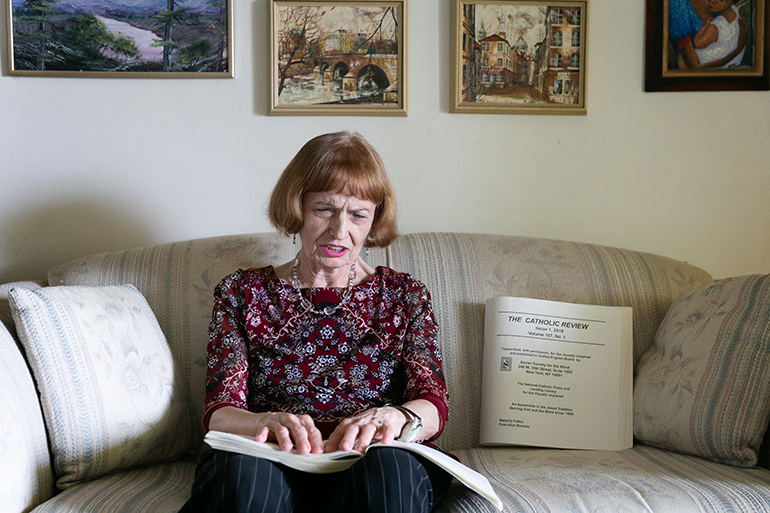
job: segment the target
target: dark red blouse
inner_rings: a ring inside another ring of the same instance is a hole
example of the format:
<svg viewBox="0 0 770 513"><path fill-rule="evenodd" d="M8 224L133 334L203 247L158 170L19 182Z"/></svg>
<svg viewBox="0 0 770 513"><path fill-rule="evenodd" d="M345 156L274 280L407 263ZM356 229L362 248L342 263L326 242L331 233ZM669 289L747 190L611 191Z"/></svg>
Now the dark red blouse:
<svg viewBox="0 0 770 513"><path fill-rule="evenodd" d="M399 273L387 267L378 267L373 277L353 287L350 300L329 315L304 310L295 290L277 277L272 266L258 269L239 270L224 279L215 290L213 316L209 330L206 391L203 418L206 429L211 414L220 407L233 406L255 412L282 411L313 416L326 439L340 420L370 407L419 399L429 400L438 408L442 431L448 414L448 396L441 366L441 355L436 340L438 329L433 316L429 293L423 284L405 273ZM317 309L340 303L345 288L313 288L301 290Z"/></svg>

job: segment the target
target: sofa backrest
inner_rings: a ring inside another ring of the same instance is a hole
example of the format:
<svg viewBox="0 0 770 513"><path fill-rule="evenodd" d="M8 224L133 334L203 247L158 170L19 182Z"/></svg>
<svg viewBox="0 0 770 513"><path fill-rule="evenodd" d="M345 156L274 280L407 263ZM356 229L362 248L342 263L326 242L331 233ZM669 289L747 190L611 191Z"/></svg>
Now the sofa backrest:
<svg viewBox="0 0 770 513"><path fill-rule="evenodd" d="M477 446L485 300L491 297L505 295L601 305L630 306L634 312L634 363L653 342L654 334L671 302L680 294L714 281L706 272L691 265L660 256L597 245L524 237L450 233L423 233L402 236L387 248L371 250L367 260L373 265L385 265L411 274L425 283L432 295L434 311L441 329L440 342L451 401L449 423L438 444L448 450ZM199 419L204 391L207 327L211 317L212 291L220 279L239 268L281 264L293 258L296 250L290 239L273 234L254 234L192 240L91 256L52 269L48 277L50 285L108 285L132 283L145 295L164 331L190 394L190 407Z"/></svg>

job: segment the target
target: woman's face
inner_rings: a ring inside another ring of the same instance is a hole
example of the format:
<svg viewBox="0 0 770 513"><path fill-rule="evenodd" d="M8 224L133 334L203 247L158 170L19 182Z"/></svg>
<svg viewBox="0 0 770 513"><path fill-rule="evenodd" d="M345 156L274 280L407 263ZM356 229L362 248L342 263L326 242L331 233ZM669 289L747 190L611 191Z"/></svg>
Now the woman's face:
<svg viewBox="0 0 770 513"><path fill-rule="evenodd" d="M338 191L306 193L303 199L303 225L299 232L302 243L302 253L309 258L315 272L328 272L341 268L347 269L358 256L370 230L375 216L376 203Z"/></svg>
<svg viewBox="0 0 770 513"><path fill-rule="evenodd" d="M730 7L733 3L733 0L705 0L706 6L709 11L713 13L718 13L723 11Z"/></svg>

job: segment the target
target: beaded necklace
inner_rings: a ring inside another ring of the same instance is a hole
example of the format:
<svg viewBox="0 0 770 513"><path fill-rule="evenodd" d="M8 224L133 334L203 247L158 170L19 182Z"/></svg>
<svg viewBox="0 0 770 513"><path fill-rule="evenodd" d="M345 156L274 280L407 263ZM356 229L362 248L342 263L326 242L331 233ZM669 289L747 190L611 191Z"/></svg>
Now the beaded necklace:
<svg viewBox="0 0 770 513"><path fill-rule="evenodd" d="M352 288L355 277L355 271L356 263L354 259L349 272L349 280L348 285L342 295L341 301L337 305L324 307L322 310L317 310L314 306L311 301L306 298L302 293L297 271L299 260L299 253L296 254L293 265L291 285L298 297L302 306L306 312L311 312L318 315L323 315L330 316L350 300L352 293Z"/></svg>

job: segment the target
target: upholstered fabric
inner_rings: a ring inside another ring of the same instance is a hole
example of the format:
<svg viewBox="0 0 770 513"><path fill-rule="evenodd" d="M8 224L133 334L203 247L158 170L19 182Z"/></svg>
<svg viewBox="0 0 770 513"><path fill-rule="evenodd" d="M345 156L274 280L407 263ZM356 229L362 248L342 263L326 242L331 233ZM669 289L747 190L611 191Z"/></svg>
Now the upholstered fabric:
<svg viewBox="0 0 770 513"><path fill-rule="evenodd" d="M758 451L770 417L770 287L770 275L755 275L723 280L683 295L672 306L659 328L654 345L639 363L635 385L634 418L636 439L659 447L699 456L723 463L748 467L756 464Z"/></svg>
<svg viewBox="0 0 770 513"><path fill-rule="evenodd" d="M15 288L21 288L31 290L40 289L42 285L36 282L28 281L24 281L20 282L13 282L0 285L0 321L6 328L13 338L18 341L16 336L15 325L11 312L8 296L11 290Z"/></svg>
<svg viewBox="0 0 770 513"><path fill-rule="evenodd" d="M432 294L436 319L442 330L439 335L450 396L450 420L438 444L449 450L474 447L478 444L478 428L484 323L484 305L487 299L496 296L516 296L579 303L632 307L634 312L634 362L652 344L655 330L674 298L683 292L713 281L708 274L690 265L654 255L594 245L542 239L471 234L432 233L407 235L396 240L387 250L387 264L395 269L408 271L424 282Z"/></svg>
<svg viewBox="0 0 770 513"><path fill-rule="evenodd" d="M766 469L770 469L770 426L766 431L759 451L757 465Z"/></svg>
<svg viewBox="0 0 770 513"><path fill-rule="evenodd" d="M652 343L656 329L672 300L684 292L714 282L706 272L685 263L654 255L594 245L534 238L450 233L403 235L386 249L370 249L369 263L408 272L425 283L432 294L434 311L441 330L439 335L450 398L450 420L438 444L447 449L474 447L478 442L481 354L483 346L484 304L489 297L507 295L604 305L631 306L634 310L634 356L636 361ZM186 387L190 390L190 410L200 419L204 390L206 334L212 311L213 290L219 280L236 269L284 263L292 258L297 250L290 239L273 234L258 234L193 240L92 256L52 269L48 277L50 285L112 285L132 282L144 295L152 307L176 357ZM198 422L199 437L204 436Z"/></svg>
<svg viewBox="0 0 770 513"><path fill-rule="evenodd" d="M189 497L196 465L187 461L179 461L113 473L97 480L79 484L66 490L36 509L33 513L177 513Z"/></svg>
<svg viewBox="0 0 770 513"><path fill-rule="evenodd" d="M174 362L165 339L147 302L132 285L108 287L48 287L32 291L15 288L10 295L11 305L18 332L39 388L44 415L49 432L59 488L67 488L80 481L98 477L111 471L178 457L196 445L186 411L185 392L176 378Z"/></svg>
<svg viewBox="0 0 770 513"><path fill-rule="evenodd" d="M456 453L463 462L486 476L504 503L506 512L597 512L601 511L702 513L719 512L770 512L770 472L760 469L743 469L714 463L695 457L672 453L648 446L641 445L626 451L569 451L521 448L470 449ZM189 496L195 465L188 462L176 462L112 474L96 481L83 483L63 492L37 509L33 513L101 513L106 511L120 513L175 513ZM455 481L447 495L436 509L436 513L458 512L467 513L497 512L492 504Z"/></svg>
<svg viewBox="0 0 770 513"><path fill-rule="evenodd" d="M19 349L4 325L0 324L0 510L14 512L26 512L53 495L53 475L48 450L45 428L34 384Z"/></svg>
<svg viewBox="0 0 770 513"><path fill-rule="evenodd" d="M485 475L503 502L507 512L547 512L702 513L770 512L770 472L764 469L746 469L719 464L693 456L679 454L643 445L624 451L598 451L554 450L534 448L487 448L463 450L456 453L465 464ZM493 506L482 498L465 490L460 484L454 483L448 495L438 506L436 513L459 512L468 513L497 512Z"/></svg>

